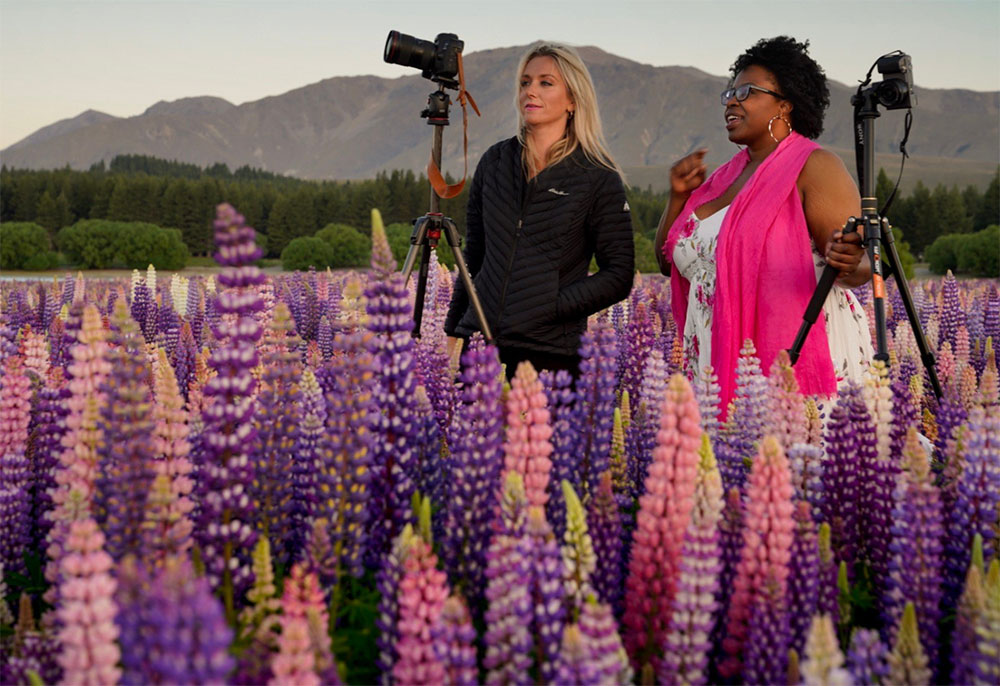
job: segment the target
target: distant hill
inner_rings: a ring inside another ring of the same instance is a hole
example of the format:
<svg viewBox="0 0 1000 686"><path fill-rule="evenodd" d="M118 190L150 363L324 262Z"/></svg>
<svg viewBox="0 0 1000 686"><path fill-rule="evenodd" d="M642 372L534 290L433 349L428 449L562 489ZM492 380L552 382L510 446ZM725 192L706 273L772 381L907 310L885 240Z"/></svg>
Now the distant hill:
<svg viewBox="0 0 1000 686"><path fill-rule="evenodd" d="M216 97L198 97L155 103L141 115L121 119L90 110L74 118L49 125L0 152L0 161L11 168L87 167L120 154L141 154L207 166L221 161L231 168L247 165L272 172L312 179L369 179L382 169L424 169L429 151L431 130L419 116L434 85L403 66L395 79L366 76L333 78L239 106ZM734 148L725 137L718 95L727 80L690 67L655 67L624 59L591 46L579 49L594 77L609 145L635 185L665 189L667 168L676 158L700 146L709 147L708 164L715 166L729 157ZM985 186L995 172L1000 148L1000 92L918 89L919 106L915 111L904 188L920 179L932 186L938 183ZM484 115L470 118L470 167L492 143L514 134L513 71L524 46L469 53L464 64L469 87ZM831 82L831 106L820 142L843 155L853 171L851 87ZM904 118L901 112L885 112L875 125L878 162L894 179ZM461 175L461 111L457 104L452 107L452 126L445 131L444 168L454 175Z"/></svg>

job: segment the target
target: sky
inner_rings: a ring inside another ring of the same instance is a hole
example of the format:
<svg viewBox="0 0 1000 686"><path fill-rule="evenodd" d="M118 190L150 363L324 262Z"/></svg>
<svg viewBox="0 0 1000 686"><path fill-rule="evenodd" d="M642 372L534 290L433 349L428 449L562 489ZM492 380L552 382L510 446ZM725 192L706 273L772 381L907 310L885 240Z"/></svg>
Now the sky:
<svg viewBox="0 0 1000 686"><path fill-rule="evenodd" d="M402 2L363 0L0 0L0 150L51 123L93 109L120 117L136 116L158 101L205 95L219 96L237 105L281 93L331 77L370 74L396 79L416 71L382 62L382 52L389 29L432 40L438 32L456 33L465 43L465 52L529 44L538 38L594 47L653 66L693 66L715 75L725 74L736 56L760 38L784 34L811 41L811 55L824 67L829 78L849 85L860 81L878 56L899 48L911 55L917 87L1000 91L1000 0L710 0L694 1L566 0L406 0Z"/></svg>

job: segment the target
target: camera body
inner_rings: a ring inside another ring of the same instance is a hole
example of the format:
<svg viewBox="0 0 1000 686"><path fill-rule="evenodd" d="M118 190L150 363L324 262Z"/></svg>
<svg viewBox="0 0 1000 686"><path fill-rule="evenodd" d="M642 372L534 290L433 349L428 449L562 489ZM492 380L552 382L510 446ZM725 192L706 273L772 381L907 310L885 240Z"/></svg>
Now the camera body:
<svg viewBox="0 0 1000 686"><path fill-rule="evenodd" d="M917 104L916 95L913 89L913 75L910 57L905 54L896 54L880 58L876 64L879 73L883 75L883 81L873 86L875 96L878 102L888 110L903 109L911 108Z"/></svg>
<svg viewBox="0 0 1000 686"><path fill-rule="evenodd" d="M416 68L422 70L422 76L447 88L458 89L459 56L464 48L464 43L456 34L446 33L438 34L433 42L416 38L396 31L389 31L384 50L384 62Z"/></svg>

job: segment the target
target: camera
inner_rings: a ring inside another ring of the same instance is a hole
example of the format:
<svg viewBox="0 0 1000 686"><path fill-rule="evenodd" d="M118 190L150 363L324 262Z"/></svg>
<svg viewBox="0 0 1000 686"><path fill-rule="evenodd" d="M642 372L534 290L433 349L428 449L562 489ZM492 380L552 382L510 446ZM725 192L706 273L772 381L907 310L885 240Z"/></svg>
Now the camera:
<svg viewBox="0 0 1000 686"><path fill-rule="evenodd" d="M396 31L389 31L384 50L384 62L421 69L423 77L433 81L447 88L458 89L459 56L464 47L464 42L460 40L456 34L446 33L438 34L433 42L416 38Z"/></svg>
<svg viewBox="0 0 1000 686"><path fill-rule="evenodd" d="M883 81L874 86L874 94L880 104L888 110L907 109L916 105L916 95L913 90L913 75L910 57L905 54L895 54L880 58L876 64L879 73L883 75Z"/></svg>

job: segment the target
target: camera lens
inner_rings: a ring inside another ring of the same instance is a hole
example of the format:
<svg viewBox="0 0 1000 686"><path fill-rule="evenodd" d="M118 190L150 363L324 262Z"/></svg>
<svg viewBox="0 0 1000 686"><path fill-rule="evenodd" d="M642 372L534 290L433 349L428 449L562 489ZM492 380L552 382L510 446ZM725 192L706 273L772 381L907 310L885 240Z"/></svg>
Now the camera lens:
<svg viewBox="0 0 1000 686"><path fill-rule="evenodd" d="M893 108L899 106L904 102L909 91L907 84L901 79L890 79L879 84L876 91L877 96L880 103L887 108Z"/></svg>
<svg viewBox="0 0 1000 686"><path fill-rule="evenodd" d="M392 63L424 70L430 69L433 65L435 54L435 46L432 42L418 39L412 36L395 31L390 31L387 38L384 51L384 62Z"/></svg>

